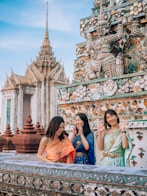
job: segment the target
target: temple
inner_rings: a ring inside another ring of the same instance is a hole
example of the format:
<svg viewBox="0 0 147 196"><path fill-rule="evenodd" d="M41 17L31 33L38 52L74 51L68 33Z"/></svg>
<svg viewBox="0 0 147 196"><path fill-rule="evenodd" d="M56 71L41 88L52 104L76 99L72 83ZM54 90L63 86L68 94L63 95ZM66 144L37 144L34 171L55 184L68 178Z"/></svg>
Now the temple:
<svg viewBox="0 0 147 196"><path fill-rule="evenodd" d="M59 61L57 61L53 54L52 49L49 38L48 31L48 4L47 2L46 21L46 29L44 39L39 53L35 61L32 62L27 68L24 76L17 75L12 71L11 75L7 77L7 78L1 91L2 92L1 123L1 132L3 132L7 124L9 124L14 133L17 127L22 129L26 119L28 115L32 115L33 122L40 122L40 125L47 129L49 119L57 113L57 107L56 102L54 98L56 95L56 85L67 84L69 83L65 73L64 68Z"/></svg>
<svg viewBox="0 0 147 196"><path fill-rule="evenodd" d="M39 54L36 60L29 65L24 76L19 76L13 73L7 79L2 90L2 117L1 121L2 125L1 132L7 125L6 133L10 133L10 126L13 133L17 126L21 131L27 115L31 114L33 123L39 122L46 130L48 119L57 114L62 115L66 122L66 130L70 132L74 123L75 114L78 112L84 112L88 117L91 128L94 133L96 131L97 123L103 121L104 112L109 108L114 109L119 115L121 119L127 123L127 128L131 134L133 149L130 158L130 168L106 167L99 166L99 162L101 158L101 153L95 145L96 162L96 166L69 164L49 164L38 160L35 154L20 154L13 150L7 154L2 152L0 155L0 195L10 195L15 196L19 195L66 196L72 195L83 196L127 195L132 196L136 195L143 196L147 195L147 147L146 143L147 133L147 0L94 0L91 15L80 20L80 34L85 38L85 42L76 44L76 57L74 64L73 80L71 85L66 77L63 66L57 61L53 54L48 35L48 12L47 10L46 28L45 37ZM33 132L33 126L31 125L30 131L23 130L27 133ZM28 130L28 121L25 126Z"/></svg>

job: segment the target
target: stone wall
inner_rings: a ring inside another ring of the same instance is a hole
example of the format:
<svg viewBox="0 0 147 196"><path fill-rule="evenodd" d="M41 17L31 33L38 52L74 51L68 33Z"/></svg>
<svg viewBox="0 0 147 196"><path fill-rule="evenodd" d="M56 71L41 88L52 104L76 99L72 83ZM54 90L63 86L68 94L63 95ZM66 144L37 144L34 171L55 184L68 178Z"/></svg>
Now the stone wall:
<svg viewBox="0 0 147 196"><path fill-rule="evenodd" d="M103 123L104 112L109 108L113 109L117 112L119 116L121 121L126 121L131 137L132 137L133 149L131 156L131 167L146 167L147 165L146 143L147 133L147 72L137 72L139 73L134 73L111 78L105 78L94 80L90 80L85 82L81 82L65 86L58 86L58 106L59 112L64 118L66 122L66 127L67 131L72 130L72 126L74 123L76 113L80 112L84 112L88 117L90 124L92 130L95 131L98 123ZM100 151L95 155L97 155L97 164L99 164L100 156ZM95 148L96 153L97 152L97 144Z"/></svg>
<svg viewBox="0 0 147 196"><path fill-rule="evenodd" d="M118 195L127 196L134 196L136 195L143 196L147 195L147 169L124 168L102 167L86 165L60 164L61 163L54 164L50 164L38 161L24 161L23 159L19 160L13 160L8 158L4 160L0 159L0 195L8 195L15 196L19 195L24 196L66 196L70 195L85 196L99 196L110 195L114 196Z"/></svg>

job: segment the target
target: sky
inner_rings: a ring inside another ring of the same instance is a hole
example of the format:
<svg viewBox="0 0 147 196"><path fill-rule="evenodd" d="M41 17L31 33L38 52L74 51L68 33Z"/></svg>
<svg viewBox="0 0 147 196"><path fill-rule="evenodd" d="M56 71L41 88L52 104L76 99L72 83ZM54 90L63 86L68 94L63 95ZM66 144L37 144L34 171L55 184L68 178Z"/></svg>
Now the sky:
<svg viewBox="0 0 147 196"><path fill-rule="evenodd" d="M12 71L17 74L21 75L25 75L26 68L35 60L37 56L44 39L46 23L46 4L47 0L0 0L0 88L2 88L6 79L10 75ZM48 21L49 37L52 48L55 56L58 61L61 61L62 65L64 65L66 75L71 79L73 72L73 63L76 58L76 44L80 43L85 41L80 34L80 19L90 16L92 13L93 4L94 0L48 0Z"/></svg>

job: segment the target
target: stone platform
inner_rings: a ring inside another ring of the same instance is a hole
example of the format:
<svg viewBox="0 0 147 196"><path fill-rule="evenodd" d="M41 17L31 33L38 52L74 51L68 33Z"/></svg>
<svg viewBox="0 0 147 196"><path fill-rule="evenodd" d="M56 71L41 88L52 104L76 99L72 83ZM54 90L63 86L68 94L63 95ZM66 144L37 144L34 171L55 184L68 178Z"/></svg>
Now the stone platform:
<svg viewBox="0 0 147 196"><path fill-rule="evenodd" d="M0 161L15 160L20 160L24 161L22 160L29 161L41 161L37 158L37 154L36 153L26 154L18 154L14 151L10 151L8 152L0 152Z"/></svg>
<svg viewBox="0 0 147 196"><path fill-rule="evenodd" d="M56 163L52 164L44 162L38 160L36 154L17 154L14 152L9 152L5 153L1 152L0 155L0 195L23 196L75 196L100 196L109 195L134 196L136 195L143 196L147 195L147 168L121 168L93 166L89 165L68 164L64 164Z"/></svg>

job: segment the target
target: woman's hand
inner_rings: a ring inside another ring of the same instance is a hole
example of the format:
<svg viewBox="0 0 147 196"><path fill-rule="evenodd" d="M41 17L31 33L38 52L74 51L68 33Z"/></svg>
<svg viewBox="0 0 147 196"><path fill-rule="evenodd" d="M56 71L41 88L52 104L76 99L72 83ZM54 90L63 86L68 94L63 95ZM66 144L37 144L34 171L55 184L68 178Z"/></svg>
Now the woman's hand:
<svg viewBox="0 0 147 196"><path fill-rule="evenodd" d="M122 133L122 146L124 149L128 148L129 143L128 145L128 139L127 138L125 128L126 130L126 124L128 123L124 122L120 122L122 123L119 123L119 127Z"/></svg>
<svg viewBox="0 0 147 196"><path fill-rule="evenodd" d="M103 133L104 135L105 128L103 124L98 124L97 127L98 134L102 134Z"/></svg>
<svg viewBox="0 0 147 196"><path fill-rule="evenodd" d="M125 131L126 127L126 122L121 122L120 124L119 122L119 127L121 131Z"/></svg>
<svg viewBox="0 0 147 196"><path fill-rule="evenodd" d="M72 131L69 135L68 137L72 142L77 133L76 126L74 125L72 129Z"/></svg>
<svg viewBox="0 0 147 196"><path fill-rule="evenodd" d="M79 135L83 134L83 127L80 125L77 126L78 132Z"/></svg>
<svg viewBox="0 0 147 196"><path fill-rule="evenodd" d="M72 129L72 130L74 137L77 133L76 126L74 125Z"/></svg>
<svg viewBox="0 0 147 196"><path fill-rule="evenodd" d="M105 128L103 124L98 124L97 126L98 138L97 143L98 141L98 146L99 150L103 150L104 146L104 138L105 132Z"/></svg>
<svg viewBox="0 0 147 196"><path fill-rule="evenodd" d="M80 135L83 134L83 128L84 127L80 126L79 125L78 132Z"/></svg>

